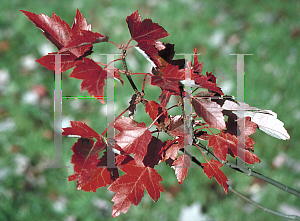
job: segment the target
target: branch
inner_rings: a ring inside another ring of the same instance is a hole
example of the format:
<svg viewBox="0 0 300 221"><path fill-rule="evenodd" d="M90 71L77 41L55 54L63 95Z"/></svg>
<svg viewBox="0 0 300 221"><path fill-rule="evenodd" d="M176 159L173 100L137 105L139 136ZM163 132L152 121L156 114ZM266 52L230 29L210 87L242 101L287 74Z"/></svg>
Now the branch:
<svg viewBox="0 0 300 221"><path fill-rule="evenodd" d="M122 44L120 47L121 50L122 48L123 54L121 57L123 64L125 72L125 74L131 85L131 86L136 94L137 95L137 99L138 99L142 100L142 103L145 105L146 104L144 100L143 99L144 93L139 92L136 86L131 77L131 69L129 72L126 62L126 49L131 40L130 40L125 48Z"/></svg>
<svg viewBox="0 0 300 221"><path fill-rule="evenodd" d="M232 188L232 186L227 184L228 185L228 189L235 194L241 198L245 200L249 203L261 209L266 212L268 212L277 216L283 217L287 219L294 220L300 220L300 217L295 215L289 215L283 214L267 208L255 202L249 198L242 194ZM199 161L193 156L186 151L184 151L184 148L182 148L179 150L183 152L187 155L191 157L192 161L193 162L195 163L203 169L203 167L200 161ZM267 177L266 178L273 180ZM231 168L235 169L232 167L231 167ZM261 175L262 176L264 177L265 176Z"/></svg>
<svg viewBox="0 0 300 221"><path fill-rule="evenodd" d="M227 161L225 162L221 161L206 147L198 140L195 139L194 142L203 150L205 154L211 157L216 160L220 161L221 162L226 166L237 171L245 174L248 176L252 176L264 181L275 186L280 189L284 191L294 195L300 198L300 192L283 184L276 181L255 171L250 168L241 167Z"/></svg>
<svg viewBox="0 0 300 221"><path fill-rule="evenodd" d="M232 188L232 186L228 185L228 189L235 194L241 198L245 200L249 203L261 209L266 212L268 212L275 215L286 218L286 219L295 220L300 220L300 217L295 215L289 215L283 214L267 208L253 201L247 197L237 191Z"/></svg>

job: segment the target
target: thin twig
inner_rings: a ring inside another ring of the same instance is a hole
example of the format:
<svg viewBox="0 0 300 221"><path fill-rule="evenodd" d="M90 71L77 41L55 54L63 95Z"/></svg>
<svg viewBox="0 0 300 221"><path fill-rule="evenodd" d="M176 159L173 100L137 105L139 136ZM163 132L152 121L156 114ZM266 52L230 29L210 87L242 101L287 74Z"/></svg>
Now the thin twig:
<svg viewBox="0 0 300 221"><path fill-rule="evenodd" d="M295 215L289 215L283 214L267 208L257 203L240 193L232 188L232 186L228 185L228 189L235 194L241 198L245 200L249 203L261 209L266 212L282 217L287 218L285 219L296 220L300 220L300 217Z"/></svg>
<svg viewBox="0 0 300 221"><path fill-rule="evenodd" d="M255 171L250 168L241 167L227 161L225 162L220 160L206 147L198 140L193 141L203 150L205 151L206 155L210 156L211 157L215 160L217 160L221 162L226 166L239 172L241 172L247 175L248 176L252 176L264 181L275 186L280 189L284 191L294 195L300 198L300 192L283 184L276 181L259 173Z"/></svg>

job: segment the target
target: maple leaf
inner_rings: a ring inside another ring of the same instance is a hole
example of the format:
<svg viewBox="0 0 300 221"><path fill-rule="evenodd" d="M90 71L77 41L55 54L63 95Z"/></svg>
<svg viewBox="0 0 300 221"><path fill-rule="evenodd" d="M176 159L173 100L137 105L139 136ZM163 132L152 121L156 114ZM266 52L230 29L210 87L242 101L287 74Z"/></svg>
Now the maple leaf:
<svg viewBox="0 0 300 221"><path fill-rule="evenodd" d="M91 128L84 123L77 121L71 121L71 127L63 128L63 133L61 134L65 136L70 135L76 135L81 137L72 147L73 154L72 158L71 163L75 164L74 167L74 174L69 177L69 181L73 181L77 180L77 190L91 191L95 192L97 188L106 186L106 185L111 183L114 179L111 175L111 170L104 168L97 168L97 164L102 161L107 160L103 157L99 160L98 158L99 152L105 149L106 145L103 140L103 137L96 132ZM97 142L95 144L93 138L97 139Z"/></svg>
<svg viewBox="0 0 300 221"><path fill-rule="evenodd" d="M117 143L127 155L133 153L135 159L138 163L142 162L142 161L147 153L147 149L148 145L151 140L152 136L151 133L146 126L145 123L137 123L133 120L128 117L124 117L122 118L117 120L116 119L114 127L121 132L115 136L115 139Z"/></svg>
<svg viewBox="0 0 300 221"><path fill-rule="evenodd" d="M142 41L147 42L147 44L151 45L155 45L158 39L160 39L168 36L169 35L165 29L156 23L153 23L151 19L145 19L142 21L141 17L138 12L138 9L137 11L128 16L126 20L132 39L138 42L138 43Z"/></svg>
<svg viewBox="0 0 300 221"><path fill-rule="evenodd" d="M193 98L192 101L192 105L196 112L196 113L198 116L203 118L211 127L215 127L216 129L223 130L226 128L225 119L222 113L223 108L218 104L214 102L204 99Z"/></svg>
<svg viewBox="0 0 300 221"><path fill-rule="evenodd" d="M162 153L162 159L161 161L163 162L169 159L175 160L178 155L178 150L182 148L180 145L174 143L174 141L168 140L163 143L163 147L164 151Z"/></svg>
<svg viewBox="0 0 300 221"><path fill-rule="evenodd" d="M162 106L156 102L152 100L146 103L145 108L146 113L148 113L151 119L154 120L158 117L158 115L162 113ZM160 127L159 123L161 122L164 123L168 118L168 114L166 111L154 124L159 127Z"/></svg>
<svg viewBox="0 0 300 221"><path fill-rule="evenodd" d="M59 50L59 53L66 51L68 51L74 48L78 48L83 46L92 47L92 44L104 42L107 42L109 37L96 32L95 33L90 31L84 30L78 30L75 35L73 31L72 34L72 40L65 46Z"/></svg>
<svg viewBox="0 0 300 221"><path fill-rule="evenodd" d="M70 121L71 127L63 128L62 128L64 131L62 133L63 136L72 135L77 135L83 138L94 138L99 139L103 137L100 135L87 125L85 123L77 121Z"/></svg>
<svg viewBox="0 0 300 221"><path fill-rule="evenodd" d="M197 87L205 88L209 90L217 93L221 95L224 95L220 88L219 88L215 82L211 80L212 77L216 77L214 76L207 75L209 76L200 75L198 76L194 74L193 78L195 82ZM208 73L209 72L205 73L208 74Z"/></svg>
<svg viewBox="0 0 300 221"><path fill-rule="evenodd" d="M175 172L177 179L180 185L181 183L182 185L183 181L187 175L188 169L190 166L190 157L187 155L181 155L174 161L172 165L175 166Z"/></svg>
<svg viewBox="0 0 300 221"><path fill-rule="evenodd" d="M277 114L274 112L270 110L264 110L254 107L252 107L245 103L239 102L234 102L227 100L226 100L222 107L223 108L227 110L231 110L233 113L237 115L237 111L239 111L243 110L243 117L251 117L251 121L257 124L258 128L269 135L274 137L278 139L288 140L291 138L284 127L284 123L278 119L277 118Z"/></svg>
<svg viewBox="0 0 300 221"><path fill-rule="evenodd" d="M198 59L197 52L197 48L195 47L193 51L194 53L194 58L193 67L193 71L198 74L201 74L203 66L203 62L201 63L200 64Z"/></svg>
<svg viewBox="0 0 300 221"><path fill-rule="evenodd" d="M69 181L73 181L77 180L77 190L91 191L96 192L96 189L100 187L105 187L118 177L118 173L113 169L105 167L106 163L106 151L102 158L98 160L99 152L105 149L106 145L104 141L103 142L103 137L96 132L86 124L78 121L71 121L71 127L63 128L63 133L61 134L65 136L70 135L76 135L81 137L72 147L73 154L71 162L74 164L74 174L69 177ZM97 142L95 144L93 138L97 139ZM104 166L98 169L99 164ZM111 175L112 170L114 172L114 176Z"/></svg>
<svg viewBox="0 0 300 221"><path fill-rule="evenodd" d="M75 66L79 63L82 61L76 60L77 58L74 54L70 54L66 53L67 54L62 54L61 59L61 72L64 72L69 69ZM54 54L49 54L44 56L41 58L36 60L36 62L40 63L41 65L45 67L49 70L55 70L55 54L58 54L56 53L52 53Z"/></svg>
<svg viewBox="0 0 300 221"><path fill-rule="evenodd" d="M162 158L162 154L161 152L163 148L163 144L161 140L157 138L152 136L151 140L148 145L147 149L147 153L143 160L144 165L147 166L154 168L154 166L158 164L161 160Z"/></svg>
<svg viewBox="0 0 300 221"><path fill-rule="evenodd" d="M96 167L99 162L105 162L106 166L106 154L100 160L98 157L99 150L105 148L105 143L98 140L95 145L92 139L83 138L79 138L77 142L73 145L72 150L74 154L73 155L71 161L74 165L74 174L69 177L69 181L73 181L77 180L77 190L91 191L95 192L100 187L104 187L113 182L115 178L111 174L111 170L105 167L100 168Z"/></svg>
<svg viewBox="0 0 300 221"><path fill-rule="evenodd" d="M235 157L237 157L237 156L241 159L246 163L250 164L254 164L255 162L260 163L260 159L258 158L256 154L255 154L248 150L252 150L253 152L253 146L255 142L248 136L246 134L243 138L243 136L239 136L238 138L234 135L227 133L220 132L219 136L225 139L231 143L231 144L235 143L235 145L229 145L229 153ZM242 139L246 138L245 139L245 140ZM242 140L237 140L240 139Z"/></svg>
<svg viewBox="0 0 300 221"><path fill-rule="evenodd" d="M165 68L163 70L163 75L161 76L157 76L155 75L151 76L151 85L155 85L160 87L163 90L167 90L173 93L174 94L180 95L180 92L178 83L179 81L184 79L184 71L182 68L180 72L178 66L167 64Z"/></svg>
<svg viewBox="0 0 300 221"><path fill-rule="evenodd" d="M33 22L36 26L37 27L41 29L46 38L47 38L59 49L61 48L69 42L71 33L71 29L69 25L64 21L60 19L61 18L54 13L53 13L51 18L50 19L47 15L41 14L37 15L37 14L27 11L23 10L19 10L22 12L27 16L29 20Z"/></svg>
<svg viewBox="0 0 300 221"><path fill-rule="evenodd" d="M116 163L125 174L114 181L107 189L116 193L112 199L114 203L112 212L112 216L115 217L119 216L121 212L126 213L132 204L137 205L139 204L144 194L144 190L146 189L150 197L156 202L160 196L160 192L163 192L163 188L160 182L163 180L156 170L150 167L144 167L137 163L134 159L129 156L125 157L125 156L120 155L116 157Z"/></svg>
<svg viewBox="0 0 300 221"><path fill-rule="evenodd" d="M150 45L148 42L142 41L138 43L138 45L134 47L150 62L155 69L165 67L168 63L176 66L177 65L180 69L184 68L185 64L185 59L181 59L173 60L173 58L175 54L174 48L174 44L164 44L159 41L157 41L155 45Z"/></svg>
<svg viewBox="0 0 300 221"><path fill-rule="evenodd" d="M162 108L165 109L167 104L168 103L170 98L172 94L173 93L167 90L162 90L162 91L159 97L159 100L161 103Z"/></svg>
<svg viewBox="0 0 300 221"><path fill-rule="evenodd" d="M253 122L252 122L250 117L244 117L246 118L241 118L237 119L237 123L241 129L241 127L244 127L244 135L247 135L248 136L256 132L257 124Z"/></svg>
<svg viewBox="0 0 300 221"><path fill-rule="evenodd" d="M83 58L82 62L78 64L77 65L74 69L70 75L70 77L83 80L81 84L81 91L85 91L87 90L90 95L93 96L97 97L98 100L103 104L105 104L103 97L105 83L105 79L107 78L110 73L105 69L104 69L91 59L87 58ZM116 78L122 82L121 76L116 72L114 74Z"/></svg>
<svg viewBox="0 0 300 221"><path fill-rule="evenodd" d="M86 56L92 53L92 48L93 46L89 43L94 43L108 41L108 36L104 36L98 33L91 32L91 25L87 25L86 19L82 15L78 9L77 9L72 28L64 21L60 19L60 17L53 13L51 19L47 15L41 14L38 15L29 11L19 10L22 12L39 28L42 30L45 37L49 39L59 50L66 51L67 49L69 55L64 55L64 60L68 64L62 64L65 70L74 66L77 64L76 59L80 59L82 56ZM48 69L54 70L52 59L48 56L42 58L37 61ZM50 64L46 62L50 60ZM76 47L81 45L83 47Z"/></svg>
<svg viewBox="0 0 300 221"><path fill-rule="evenodd" d="M213 149L215 156L219 158L220 160L225 161L226 161L228 150L229 147L232 146L236 146L236 143L234 143L224 138L217 135L213 135L209 138L208 147L213 147Z"/></svg>
<svg viewBox="0 0 300 221"><path fill-rule="evenodd" d="M216 157L223 161L226 161L227 155L228 153L232 153L234 157L238 156L239 157L246 163L250 164L254 164L256 162L260 162L259 158L253 153L248 150L248 149L252 149L253 151L253 146L246 146L249 145L253 145L252 139L247 136L246 141L243 148L237 146L237 137L228 133L225 133L221 131L219 135L214 135L210 136L208 144L208 147L213 147L213 150Z"/></svg>
<svg viewBox="0 0 300 221"><path fill-rule="evenodd" d="M224 165L222 163L213 159L212 159L207 163L202 163L203 168L204 172L208 177L210 179L213 177L215 177L216 181L220 184L219 185L223 186L223 188L226 194L228 194L228 189L227 182L228 180L226 176L219 168L220 168Z"/></svg>

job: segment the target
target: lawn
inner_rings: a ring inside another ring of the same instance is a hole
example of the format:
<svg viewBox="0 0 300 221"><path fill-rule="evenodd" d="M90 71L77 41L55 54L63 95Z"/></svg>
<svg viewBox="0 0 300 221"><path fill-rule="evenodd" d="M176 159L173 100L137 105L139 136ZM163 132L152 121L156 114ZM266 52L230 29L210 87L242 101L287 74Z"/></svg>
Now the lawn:
<svg viewBox="0 0 300 221"><path fill-rule="evenodd" d="M255 140L254 150L262 162L254 165L254 170L295 189L300 190L300 95L298 91L300 84L300 50L300 1L267 1L252 0L236 1L159 0L147 1L130 1L78 0L20 1L16 0L1 2L0 15L0 220L63 220L67 221L94 220L137 220L203 220L208 221L247 220L282 220L282 218L269 214L247 203L230 192L227 196L214 179L209 180L200 168L190 168L186 180L179 186L173 169L161 164L156 168L163 177L164 192L155 204L146 192L141 202L137 207L132 205L128 212L116 218L111 217L113 193L104 188L98 189L96 193L76 190L76 182L69 182L67 177L73 174L72 154L71 147L77 139L63 137L62 163L66 168L57 169L45 168L53 158L54 140L53 142L54 93L53 73L34 61L56 49L19 9L50 16L53 12L71 25L77 8L92 26L92 30L110 36L110 40L123 45L131 38L125 20L127 16L138 10L143 19L150 18L166 29L170 35L161 41L174 44L176 53L191 53L196 46L205 72L212 72L217 78L217 82L225 94L236 96L236 56L229 56L228 53L254 54L245 58L245 102L254 107L273 110L284 124L291 138L287 141L279 140L259 131L251 136ZM258 180L225 168L221 168L234 188L268 208L284 213L300 215L300 202L298 198ZM84 121L97 132L102 133L106 127L106 119L105 106L95 99L62 99L62 123L64 128L69 125L70 120ZM124 86L116 81L115 110L117 115L127 107L134 92L124 76ZM88 96L88 92L80 92L80 80L68 77L71 69L62 75L62 96ZM146 59L133 48L128 54L128 66L134 72L148 72L152 69ZM112 44L102 43L94 46L94 59L101 59L100 53L119 53ZM161 89L149 85L149 80L145 90L147 99L157 99ZM151 121L147 114L136 115L136 120L150 125ZM142 86L143 76L132 76L140 90ZM144 107L139 105L136 112L144 112ZM196 153L201 162L205 161L196 150L192 153Z"/></svg>

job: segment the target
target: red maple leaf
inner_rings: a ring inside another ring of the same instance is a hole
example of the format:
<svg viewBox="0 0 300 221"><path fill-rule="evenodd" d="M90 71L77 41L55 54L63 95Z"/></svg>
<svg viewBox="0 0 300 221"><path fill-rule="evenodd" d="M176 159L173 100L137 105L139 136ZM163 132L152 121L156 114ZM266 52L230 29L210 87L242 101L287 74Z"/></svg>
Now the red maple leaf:
<svg viewBox="0 0 300 221"><path fill-rule="evenodd" d="M260 163L260 159L258 158L256 154L255 154L248 150L252 150L253 152L253 146L255 142L248 136L246 134L245 139L246 140L241 140L241 141L238 146L237 143L238 141L236 136L229 133L225 133L221 132L219 135L219 136L224 138L232 143L234 143L237 145L230 145L229 153L236 157L238 156L240 158L246 163L250 164L254 164L255 162ZM239 135L239 139L243 139L243 137Z"/></svg>
<svg viewBox="0 0 300 221"><path fill-rule="evenodd" d="M256 132L257 124L253 122L252 122L250 117L244 117L246 118L241 118L237 119L237 123L241 129L241 127L244 127L244 135L248 135L248 136Z"/></svg>
<svg viewBox="0 0 300 221"><path fill-rule="evenodd" d="M73 145L72 150L74 153L70 162L74 164L74 174L69 177L69 181L73 181L77 180L77 190L91 191L96 192L96 188L108 186L106 185L111 184L116 177L111 176L111 170L106 168L107 167L98 168L97 165L100 162L106 164L106 154L100 159L98 159L98 154L100 150L105 148L105 142L98 141L95 145L92 139L83 138L79 138L77 142Z"/></svg>
<svg viewBox="0 0 300 221"><path fill-rule="evenodd" d="M168 36L169 35L165 29L156 23L153 23L151 19L145 19L142 21L141 17L138 12L139 11L137 11L128 16L126 20L126 21L128 25L128 28L130 32L132 39L138 42L138 43L143 41L147 42L147 44L151 45L155 45L158 39L160 39Z"/></svg>
<svg viewBox="0 0 300 221"><path fill-rule="evenodd" d="M64 131L62 133L63 136L72 135L77 135L83 138L91 138L102 139L101 135L100 135L87 125L85 123L77 121L70 121L71 127L63 128Z"/></svg>
<svg viewBox="0 0 300 221"><path fill-rule="evenodd" d="M148 113L151 119L154 120L158 117L158 115L162 113L162 106L156 102L152 100L146 103L145 109L146 113ZM168 113L166 112L157 120L159 121L154 123L154 124L159 127L161 126L159 124L160 122L165 123L165 122L168 118Z"/></svg>
<svg viewBox="0 0 300 221"><path fill-rule="evenodd" d="M185 136L184 131L184 124L183 117L181 115L177 115L175 116L170 119L170 123L169 128L170 133L176 137L183 137Z"/></svg>
<svg viewBox="0 0 300 221"><path fill-rule="evenodd" d="M60 19L60 17L53 13L51 19L47 15L41 14L37 15L37 14L27 11L21 10L36 26L42 30L44 35L60 50L63 48L68 50L68 55L64 55L64 64L62 64L65 70L72 67L76 65L75 59L82 58L80 57L88 55L91 53L92 45L87 43L94 43L99 42L108 41L108 36L104 36L98 33L91 32L91 25L87 25L86 19L82 15L78 9L73 23L72 28L64 21ZM54 70L54 68L52 60L54 56L50 57L46 55L43 58L36 60L48 69ZM74 47L82 45L81 47L74 48ZM72 46L73 48L69 47ZM49 61L50 63L46 62Z"/></svg>
<svg viewBox="0 0 300 221"><path fill-rule="evenodd" d="M157 138L152 136L152 138L149 144L148 145L147 149L147 153L143 160L144 165L150 167L154 168L155 165L159 164L162 158L162 153L163 145L161 140Z"/></svg>
<svg viewBox="0 0 300 221"><path fill-rule="evenodd" d="M93 96L97 97L98 100L103 104L105 104L103 97L105 83L105 79L107 78L110 73L105 69L104 69L91 59L87 58L83 58L82 62L78 64L77 65L74 69L70 75L70 77L83 80L81 84L81 91L85 91L87 90L90 95ZM117 73L119 72L115 72L114 74L116 78L120 80L122 83L121 76Z"/></svg>
<svg viewBox="0 0 300 221"><path fill-rule="evenodd" d="M76 60L78 58L73 54L71 53L61 54L61 72L64 72L69 69L75 66L78 63L82 61ZM58 54L56 53L52 53L54 54L49 54L44 56L41 58L36 60L36 62L40 63L43 66L50 70L55 70L55 54Z"/></svg>
<svg viewBox="0 0 300 221"><path fill-rule="evenodd" d="M225 161L226 161L227 156L228 152L228 148L230 148L230 146L235 147L236 147L236 143L235 143L220 136L216 135L213 135L209 138L208 147L213 147L213 149L215 156L219 158L220 160Z"/></svg>
<svg viewBox="0 0 300 221"><path fill-rule="evenodd" d="M163 142L163 147L164 151L162 153L162 162L163 162L169 159L175 160L178 155L178 150L181 149L181 146L177 144L174 143L174 141L170 140Z"/></svg>
<svg viewBox="0 0 300 221"><path fill-rule="evenodd" d="M162 105L163 109L165 109L167 104L168 103L170 98L173 93L167 90L162 90L162 91L159 97L159 101L161 102L161 107Z"/></svg>
<svg viewBox="0 0 300 221"><path fill-rule="evenodd" d="M223 115L222 110L223 110L220 105L214 102L204 99L193 98L192 101L192 105L196 112L198 116L203 118L210 126L220 130L224 130L226 128L225 119Z"/></svg>
<svg viewBox="0 0 300 221"><path fill-rule="evenodd" d="M237 156L241 158L244 162L249 164L253 164L256 162L260 162L259 158L253 153L248 150L248 149L252 149L253 151L253 146L246 146L249 145L253 145L254 143L249 138L246 139L245 146L242 148L237 146L237 139L235 135L232 135L228 133L225 133L221 131L219 135L214 135L210 136L208 144L208 147L212 147L216 157L223 161L226 161L227 155L229 153L233 155L235 157Z"/></svg>
<svg viewBox="0 0 300 221"><path fill-rule="evenodd" d="M183 181L187 175L188 169L190 166L191 161L189 156L187 155L181 155L174 161L172 165L175 166L175 172L177 179L180 185L181 183L182 185Z"/></svg>
<svg viewBox="0 0 300 221"><path fill-rule="evenodd" d="M151 78L151 85L155 85L160 87L163 90L167 90L173 93L173 94L180 95L180 92L178 83L179 81L184 79L184 69L180 69L180 72L178 66L167 64L166 67L163 68L163 72L162 76L153 75Z"/></svg>
<svg viewBox="0 0 300 221"><path fill-rule="evenodd" d="M126 154L130 154L133 153L134 155L135 160L139 163L141 163L147 153L147 149L148 145L151 140L152 136L151 133L146 126L145 123L137 123L133 120L128 117L124 117L122 118L117 120L116 119L114 127L121 132L115 136L116 144L119 145Z"/></svg>
<svg viewBox="0 0 300 221"><path fill-rule="evenodd" d="M187 69L179 69L179 66L166 63L166 66L163 66L156 69L153 69L151 79L151 85L159 86L161 88L162 92L161 97L163 97L166 92L164 91L169 91L169 96L172 95L180 95L180 91L179 86L181 84L180 81L185 80L185 75L187 74L184 72L191 72L191 73L190 77L194 80L195 84L195 86L205 88L223 95L223 93L221 90L211 79L212 76L207 76L201 75L195 72L193 72L193 70L190 65L192 64L187 64ZM168 101L167 99L166 102ZM225 126L225 121L224 124Z"/></svg>
<svg viewBox="0 0 300 221"><path fill-rule="evenodd" d="M160 196L160 192L163 192L163 188L160 182L164 179L156 172L156 170L150 167L146 167L139 164L132 158L129 156L125 157L125 156L120 155L116 157L116 163L125 174L114 181L107 189L116 193L112 199L114 203L112 212L112 216L115 217L119 216L121 212L126 213L132 204L137 205L139 204L144 194L144 190L146 189L150 197L156 202Z"/></svg>
<svg viewBox="0 0 300 221"><path fill-rule="evenodd" d="M63 133L61 134L65 136L70 135L76 135L81 137L72 147L73 154L72 158L71 163L75 164L74 167L74 174L69 177L69 181L77 180L77 189L81 189L85 191L91 191L96 192L96 189L100 187L104 187L109 184L118 176L115 172L114 174L116 177L111 176L111 170L104 167L100 168L97 167L98 162L106 165L106 156L104 156L99 160L98 158L99 152L105 149L106 145L104 141L103 142L103 137L96 132L91 128L84 123L77 121L71 121L71 127L63 128ZM97 142L95 144L93 138L97 139Z"/></svg>
<svg viewBox="0 0 300 221"><path fill-rule="evenodd" d="M200 64L198 59L197 52L197 48L195 47L193 51L194 53L194 58L193 67L193 71L198 74L201 74L203 66L203 62L201 63Z"/></svg>
<svg viewBox="0 0 300 221"><path fill-rule="evenodd" d="M216 181L220 184L219 185L223 186L224 190L227 195L228 191L228 187L226 182L228 181L227 177L226 176L219 168L220 168L224 165L222 163L213 159L212 159L207 163L202 163L203 168L204 172L208 177L210 179L213 177L215 177Z"/></svg>
<svg viewBox="0 0 300 221"><path fill-rule="evenodd" d="M60 49L59 53L66 51L70 51L71 49L78 48L83 46L92 47L92 44L104 42L107 42L109 37L96 32L95 33L90 31L84 30L79 30L76 32L72 31L72 35L71 39L72 39L67 45Z"/></svg>
<svg viewBox="0 0 300 221"><path fill-rule="evenodd" d="M202 88L205 88L209 90L221 94L219 95L224 95L220 88L217 85L211 78L214 77L213 75L209 76L211 75L206 76L202 75L197 76L194 72L193 80L195 81L196 85L198 85Z"/></svg>

